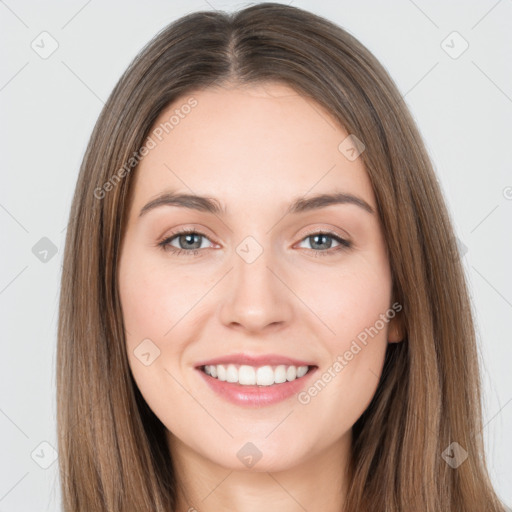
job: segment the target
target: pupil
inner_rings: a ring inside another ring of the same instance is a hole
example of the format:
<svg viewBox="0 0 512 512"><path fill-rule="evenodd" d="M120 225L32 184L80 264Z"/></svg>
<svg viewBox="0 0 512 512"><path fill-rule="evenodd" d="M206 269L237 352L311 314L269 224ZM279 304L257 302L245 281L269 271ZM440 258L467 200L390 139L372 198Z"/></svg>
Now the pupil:
<svg viewBox="0 0 512 512"><path fill-rule="evenodd" d="M194 245L193 238L195 237L199 237L199 235L195 234L185 234L187 235L182 235L181 239L185 239L185 245L187 248L191 248L190 245L187 246L187 244L190 244ZM200 244L200 241L198 247L192 247L195 248L199 248ZM198 243L199 242L195 242L196 246Z"/></svg>
<svg viewBox="0 0 512 512"><path fill-rule="evenodd" d="M324 240L329 238L328 236L323 234L319 234L319 235L313 235L314 243L313 245L317 244L317 240L320 239L324 239ZM323 244L321 241L318 245L323 246L327 245L328 246L324 248L330 248L330 246L331 244L324 241Z"/></svg>

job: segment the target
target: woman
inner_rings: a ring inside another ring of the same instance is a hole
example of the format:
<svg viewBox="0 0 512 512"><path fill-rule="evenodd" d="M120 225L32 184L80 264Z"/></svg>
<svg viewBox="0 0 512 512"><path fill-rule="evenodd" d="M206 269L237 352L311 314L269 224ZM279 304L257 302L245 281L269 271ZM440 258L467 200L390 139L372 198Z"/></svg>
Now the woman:
<svg viewBox="0 0 512 512"><path fill-rule="evenodd" d="M449 217L421 137L394 83L372 54L344 30L321 18L294 7L265 2L230 15L210 12L191 13L167 27L148 44L120 79L97 122L81 168L72 207L63 266L58 339L58 414L60 461L64 510L131 511L303 510L344 511L504 511L490 483L485 466L476 344L469 299Z"/></svg>

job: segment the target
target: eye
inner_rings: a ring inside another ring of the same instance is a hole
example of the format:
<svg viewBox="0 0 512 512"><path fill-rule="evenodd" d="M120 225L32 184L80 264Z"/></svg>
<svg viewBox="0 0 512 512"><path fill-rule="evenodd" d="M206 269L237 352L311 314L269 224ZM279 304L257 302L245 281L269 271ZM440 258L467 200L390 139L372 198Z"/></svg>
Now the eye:
<svg viewBox="0 0 512 512"><path fill-rule="evenodd" d="M158 243L158 246L164 250L172 253L176 255L183 255L196 256L200 254L200 249L204 249L202 242L209 239L205 234L193 229L185 229L175 233ZM320 255L331 255L336 252L347 249L351 247L351 243L334 233L319 231L310 234L301 240L301 244L305 241L310 241L311 249L308 249ZM335 240L338 246L332 247L332 240ZM178 246L173 245L173 242L177 242Z"/></svg>
<svg viewBox="0 0 512 512"><path fill-rule="evenodd" d="M347 249L351 247L351 243L347 240L331 232L326 232L320 231L308 235L300 242L309 241L312 250L320 255L332 255L332 253ZM332 240L336 241L339 245L332 248Z"/></svg>
<svg viewBox="0 0 512 512"><path fill-rule="evenodd" d="M202 248L202 240L207 239L206 235L193 229L185 229L181 231L173 234L157 244L164 250L177 255L185 254L190 255L197 255L198 251ZM178 247L172 245L173 240L176 240Z"/></svg>

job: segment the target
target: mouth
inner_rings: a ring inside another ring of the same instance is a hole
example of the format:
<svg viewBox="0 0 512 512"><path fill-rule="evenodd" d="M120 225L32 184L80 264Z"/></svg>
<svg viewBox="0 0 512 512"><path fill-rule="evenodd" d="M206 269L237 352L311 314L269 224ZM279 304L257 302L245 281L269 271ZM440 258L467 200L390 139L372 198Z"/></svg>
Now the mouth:
<svg viewBox="0 0 512 512"><path fill-rule="evenodd" d="M310 361L298 359L278 354L251 354L246 352L220 356L213 359L204 360L196 364L195 369L208 388L221 398L238 406L249 407L258 407L267 406L288 400L305 388L319 367Z"/></svg>
<svg viewBox="0 0 512 512"><path fill-rule="evenodd" d="M196 367L196 370L203 381L216 395L238 406L247 407L261 407L279 403L290 399L306 387L318 369L317 365L300 365L286 364L255 366L244 364L228 363L230 364L209 364Z"/></svg>
<svg viewBox="0 0 512 512"><path fill-rule="evenodd" d="M200 366L197 368L210 377L219 381L244 386L252 386L265 387L283 384L301 379L318 367L314 365L271 365L255 366L243 364L231 364L213 364Z"/></svg>

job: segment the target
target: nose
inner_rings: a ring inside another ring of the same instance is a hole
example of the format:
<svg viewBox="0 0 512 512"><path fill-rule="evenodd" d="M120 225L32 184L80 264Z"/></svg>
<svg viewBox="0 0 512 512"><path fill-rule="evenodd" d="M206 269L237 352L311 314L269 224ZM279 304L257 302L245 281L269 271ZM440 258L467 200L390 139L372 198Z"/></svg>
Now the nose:
<svg viewBox="0 0 512 512"><path fill-rule="evenodd" d="M222 292L222 302L220 308L220 319L223 324L231 328L237 328L255 334L281 328L290 323L293 315L293 303L294 296L290 289L284 271L269 256L269 251L264 250L254 261L250 262L235 252L233 256L233 263L234 267L225 280Z"/></svg>

